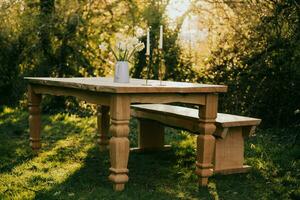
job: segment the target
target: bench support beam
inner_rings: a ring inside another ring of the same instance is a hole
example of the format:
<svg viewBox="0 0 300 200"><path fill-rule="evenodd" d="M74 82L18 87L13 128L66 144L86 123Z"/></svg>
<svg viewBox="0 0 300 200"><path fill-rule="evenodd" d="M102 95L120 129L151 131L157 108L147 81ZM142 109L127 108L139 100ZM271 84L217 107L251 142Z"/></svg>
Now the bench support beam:
<svg viewBox="0 0 300 200"><path fill-rule="evenodd" d="M221 113L217 114L217 109L216 105L217 97L216 95L206 95L204 105L200 105L199 110L177 106L157 104L158 105L136 105L131 107L133 107L131 115L137 118L141 121L142 126L139 126L139 141L147 143L149 137L149 141L155 141L156 137L158 142L160 134L161 136L162 125L178 128L190 131L192 133L197 134L197 146L196 173L199 177L199 185L203 186L207 185L208 179L213 173L227 174L247 172L250 168L250 166L244 165L244 139L255 132L255 127L262 121L259 119L246 117ZM156 136L155 131L149 131L152 127L156 127L160 127L159 136Z"/></svg>
<svg viewBox="0 0 300 200"><path fill-rule="evenodd" d="M243 165L242 167L238 168L230 169L226 169L214 170L214 174L228 175L231 174L246 173L250 171L251 170L251 166L247 165Z"/></svg>
<svg viewBox="0 0 300 200"><path fill-rule="evenodd" d="M138 148L140 151L155 150L162 150L164 147L164 126L158 122L149 120L140 119L138 122Z"/></svg>
<svg viewBox="0 0 300 200"><path fill-rule="evenodd" d="M214 173L225 174L244 173L250 170L251 167L247 165L243 165L244 163L244 137L248 137L251 127L246 126L244 127L234 127L226 128L227 130L226 137L220 138L219 137L216 139L214 165ZM248 134L245 132L248 131Z"/></svg>

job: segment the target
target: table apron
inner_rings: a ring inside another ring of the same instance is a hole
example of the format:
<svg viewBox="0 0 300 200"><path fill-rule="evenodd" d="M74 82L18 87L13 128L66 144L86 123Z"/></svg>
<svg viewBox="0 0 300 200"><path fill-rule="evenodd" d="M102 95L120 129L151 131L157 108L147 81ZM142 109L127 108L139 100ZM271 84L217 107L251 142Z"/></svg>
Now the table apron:
<svg viewBox="0 0 300 200"><path fill-rule="evenodd" d="M182 94L176 93L158 93L154 94L152 93L150 94L131 94L130 97L131 99L131 103L184 103L198 105L205 105L205 101L206 95L207 93Z"/></svg>
<svg viewBox="0 0 300 200"><path fill-rule="evenodd" d="M41 85L35 84L30 84L36 94L46 94L58 96L72 96L77 98L80 100L86 101L90 103L108 106L110 106L112 96L130 96L130 102L134 104L135 103L184 103L198 105L206 105L206 96L210 94L216 94L214 93L129 93L125 94L111 93L104 93L73 88L60 87L56 86Z"/></svg>
<svg viewBox="0 0 300 200"><path fill-rule="evenodd" d="M90 91L88 91L72 88L59 87L55 86L39 85L31 85L31 86L36 94L46 94L58 96L72 96L77 98L80 100L95 104L110 106L110 101L112 94L106 93L102 93Z"/></svg>

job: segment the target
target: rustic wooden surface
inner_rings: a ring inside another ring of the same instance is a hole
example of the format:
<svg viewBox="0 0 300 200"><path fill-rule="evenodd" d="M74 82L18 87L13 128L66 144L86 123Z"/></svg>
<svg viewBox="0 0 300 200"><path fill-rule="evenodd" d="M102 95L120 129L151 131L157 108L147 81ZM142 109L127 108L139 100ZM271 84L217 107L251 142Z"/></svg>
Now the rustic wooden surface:
<svg viewBox="0 0 300 200"><path fill-rule="evenodd" d="M96 78L42 78L26 77L24 78L30 82L28 83L36 84L52 86L68 88L80 89L88 91L106 92L113 93L197 93L226 92L228 87L220 85L213 85L192 83L180 82L163 81L164 86L160 86L160 81L156 80L149 80L147 87L145 84L145 80L139 79L130 79L130 83L114 83L112 78L94 77Z"/></svg>
<svg viewBox="0 0 300 200"><path fill-rule="evenodd" d="M28 88L28 98L29 118L29 127L30 141L30 145L34 151L38 151L41 147L40 137L41 127L41 110L40 106L41 100L41 95L39 94L34 93L33 89L30 85Z"/></svg>
<svg viewBox="0 0 300 200"><path fill-rule="evenodd" d="M138 121L138 147L140 150L163 149L164 147L164 126L156 121L153 121L145 120L142 119Z"/></svg>
<svg viewBox="0 0 300 200"><path fill-rule="evenodd" d="M217 174L227 175L231 174L246 173L250 171L251 170L251 166L248 165L244 165L240 168L227 169L221 170L214 170L214 173Z"/></svg>
<svg viewBox="0 0 300 200"><path fill-rule="evenodd" d="M107 106L100 106L100 104L97 108L97 141L100 147L100 151L104 151L108 149L109 149L109 132L110 122L109 107Z"/></svg>
<svg viewBox="0 0 300 200"><path fill-rule="evenodd" d="M254 133L255 127L262 121L259 119L226 114L218 113L216 121L217 128L214 134L217 138L214 148L214 172L223 174L242 173L248 171L251 167L243 165L244 161L244 138ZM213 142L211 139L211 134L205 135L203 133L207 127L200 129L199 125L198 110L196 109L182 107L178 106L157 104L142 104L140 105L132 105L131 115L138 118L140 121L148 121L147 131L149 137L155 137L154 130L154 123L160 123L172 127L184 129L194 133L198 134L197 142L197 166L203 167L202 166L204 162L208 166L208 157L206 161L203 161L202 154L201 152L205 150L209 150ZM206 173L209 177L211 172L206 169L211 169L208 167L197 172L200 173ZM202 179L199 181L205 181L200 184L206 184L207 179ZM151 139L155 142L155 138ZM208 131L212 131L213 127L212 128ZM201 123L201 117L200 119L200 125ZM199 157L201 161L198 161ZM143 130L138 131L143 132Z"/></svg>
<svg viewBox="0 0 300 200"><path fill-rule="evenodd" d="M215 171L219 171L227 169L231 169L242 168L244 163L244 140L242 134L242 127L230 127L229 132L224 139L216 139L215 154L214 169Z"/></svg>
<svg viewBox="0 0 300 200"><path fill-rule="evenodd" d="M198 181L200 186L206 186L208 183L208 177L212 176L213 172L212 167L213 169L213 156L215 143L215 139L213 135L216 129L215 121L217 117L218 97L216 94L210 94L205 96L205 106L199 104L199 117L198 128L197 132L200 134L197 137L197 141L196 168L195 172L199 177Z"/></svg>
<svg viewBox="0 0 300 200"><path fill-rule="evenodd" d="M110 108L111 108L111 123L110 130L112 137L109 142L110 152L110 159L111 165L109 178L114 184L114 190L119 191L123 191L125 184L128 180L128 171L127 167L129 155L129 141L128 137L129 131L130 107L130 99L128 95L113 95Z"/></svg>
<svg viewBox="0 0 300 200"><path fill-rule="evenodd" d="M215 129L214 123L217 112L217 94L228 90L226 86L176 82L163 82L164 86L160 86L160 81L152 80L148 83L152 85L145 86L145 80L137 79L131 79L129 84L124 84L114 83L112 78L38 78L26 77L29 84L29 90L30 132L32 148L36 150L40 149L40 117L39 106L42 93L59 96L73 96L90 103L101 105L99 109L98 123L99 127L98 134L98 142L103 146L107 145L106 138L107 128L109 121L108 106L110 111L110 126L109 130L112 137L109 141L110 157L111 165L109 178L114 184L114 189L120 191L124 189L125 184L128 180L128 171L127 166L129 155L129 140L128 140L130 112L130 105L134 103L164 103L179 102L199 105L201 113L199 116L199 129L202 135L198 139L199 147L197 161L197 173L200 178L199 184L203 185L207 185L207 179L211 174L212 166L211 161L213 156L214 142L212 135Z"/></svg>
<svg viewBox="0 0 300 200"><path fill-rule="evenodd" d="M146 111L147 109L147 115L151 115L151 113L165 113L165 115L157 116L163 118L166 116L171 117L169 116L174 116L178 118L180 115L180 119L194 120L198 120L198 110L196 109L179 106L160 104L144 104L142 105L133 105L132 108L134 108L134 112L140 110ZM258 125L261 121L260 119L228 114L222 113L218 113L217 115L216 122L223 127L249 126L253 125L254 126Z"/></svg>

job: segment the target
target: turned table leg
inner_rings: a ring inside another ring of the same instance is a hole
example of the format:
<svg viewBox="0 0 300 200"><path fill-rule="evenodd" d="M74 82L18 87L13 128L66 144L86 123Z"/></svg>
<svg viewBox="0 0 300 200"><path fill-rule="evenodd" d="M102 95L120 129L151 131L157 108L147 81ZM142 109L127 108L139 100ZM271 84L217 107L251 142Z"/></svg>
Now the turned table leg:
<svg viewBox="0 0 300 200"><path fill-rule="evenodd" d="M40 110L41 95L39 94L34 93L34 92L31 86L29 86L28 89L28 99L29 119L29 127L30 141L30 145L34 151L38 151L41 147L40 135L41 129L41 108Z"/></svg>
<svg viewBox="0 0 300 200"><path fill-rule="evenodd" d="M115 191L121 191L125 188L125 184L128 180L128 171L127 167L129 155L129 142L128 138L129 130L130 108L130 100L128 96L122 95L117 95L112 97L110 109L111 109L111 123L110 130L112 137L109 142L110 150L110 159L111 165L109 179L113 182Z"/></svg>
<svg viewBox="0 0 300 200"><path fill-rule="evenodd" d="M108 144L109 144L108 134L109 130L110 120L109 111L109 107L107 106L98 106L97 109L97 127L98 125L97 132L97 141L100 146L100 151L103 151L109 148Z"/></svg>
<svg viewBox="0 0 300 200"><path fill-rule="evenodd" d="M206 186L208 182L208 177L212 176L213 172L213 167L212 163L214 151L215 139L213 135L212 135L216 129L215 122L217 115L217 95L207 94L205 101L205 105L199 107L199 134L197 138L197 148L196 169L196 173L199 177L199 186Z"/></svg>

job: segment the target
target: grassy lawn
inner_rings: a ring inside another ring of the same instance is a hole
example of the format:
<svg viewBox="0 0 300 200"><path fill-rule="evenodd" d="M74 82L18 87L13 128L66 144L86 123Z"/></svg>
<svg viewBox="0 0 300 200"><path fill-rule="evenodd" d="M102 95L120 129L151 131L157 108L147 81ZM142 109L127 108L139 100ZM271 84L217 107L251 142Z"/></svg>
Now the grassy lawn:
<svg viewBox="0 0 300 200"><path fill-rule="evenodd" d="M5 108L0 115L0 199L113 199L227 199L231 200L248 199L300 199L300 143L296 136L300 132L300 128L257 130L257 136L249 139L246 144L246 163L254 167L249 174L218 176L211 177L208 188L198 188L196 184L197 177L194 175L195 149L194 137L185 132L168 129L167 142L172 144L172 149L166 152L148 153L131 153L128 164L130 181L126 185L125 192L114 192L111 184L107 178L109 174L109 166L108 152L100 153L96 141L96 117L82 118L72 115L65 114L43 115L42 150L38 155L33 154L29 146L28 133L27 112L22 110ZM136 123L132 119L130 137L132 147L136 146Z"/></svg>

